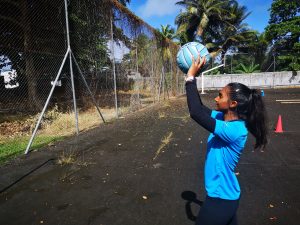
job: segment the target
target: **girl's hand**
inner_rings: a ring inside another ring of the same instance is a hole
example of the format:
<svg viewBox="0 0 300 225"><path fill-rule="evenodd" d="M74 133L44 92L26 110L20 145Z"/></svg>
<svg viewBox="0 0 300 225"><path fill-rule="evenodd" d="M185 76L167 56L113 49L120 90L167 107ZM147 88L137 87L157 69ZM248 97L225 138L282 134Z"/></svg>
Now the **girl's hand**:
<svg viewBox="0 0 300 225"><path fill-rule="evenodd" d="M198 56L198 57L196 61L195 62L193 55L192 58L192 64L188 71L187 75L188 77L190 76L195 77L198 73L201 67L205 64L206 60L206 58L205 57L201 58L199 53Z"/></svg>

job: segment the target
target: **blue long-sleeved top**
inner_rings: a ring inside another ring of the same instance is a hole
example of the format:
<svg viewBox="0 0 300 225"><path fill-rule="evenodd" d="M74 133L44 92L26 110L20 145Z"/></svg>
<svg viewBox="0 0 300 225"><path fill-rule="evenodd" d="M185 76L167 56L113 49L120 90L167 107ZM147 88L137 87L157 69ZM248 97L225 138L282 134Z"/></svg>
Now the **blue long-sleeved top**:
<svg viewBox="0 0 300 225"><path fill-rule="evenodd" d="M208 196L213 197L230 200L237 200L240 196L240 187L236 176L234 172L235 169L245 145L247 138L248 131L245 125L245 121L241 120L224 121L224 114L218 111L212 110L203 105L196 86L196 80L186 82L186 90L187 100L190 116L200 125L210 132L208 139L206 157L204 171L205 185L206 191Z"/></svg>

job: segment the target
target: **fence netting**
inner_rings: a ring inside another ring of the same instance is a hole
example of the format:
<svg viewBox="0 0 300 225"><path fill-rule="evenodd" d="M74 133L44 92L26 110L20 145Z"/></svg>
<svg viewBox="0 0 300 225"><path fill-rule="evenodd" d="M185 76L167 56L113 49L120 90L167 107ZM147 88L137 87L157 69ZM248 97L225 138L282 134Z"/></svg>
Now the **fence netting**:
<svg viewBox="0 0 300 225"><path fill-rule="evenodd" d="M90 93L91 92L105 119L108 120L137 110L148 105L165 100L183 93L183 75L176 67L176 56L179 46L168 40L164 39L160 33L132 13L115 0L68 0L67 5L68 20L70 31L70 46L75 59L71 61L74 74L75 93L79 116L79 126L80 130L96 125L101 122ZM45 0L41 1L19 0L0 1L0 72L0 144L3 148L10 138L30 137L39 114L43 108L60 69L60 75L39 130L39 135L54 137L58 139L66 134L75 132L67 130L74 126L73 100L69 58L63 63L68 48L65 0ZM90 90L85 86L85 80Z"/></svg>

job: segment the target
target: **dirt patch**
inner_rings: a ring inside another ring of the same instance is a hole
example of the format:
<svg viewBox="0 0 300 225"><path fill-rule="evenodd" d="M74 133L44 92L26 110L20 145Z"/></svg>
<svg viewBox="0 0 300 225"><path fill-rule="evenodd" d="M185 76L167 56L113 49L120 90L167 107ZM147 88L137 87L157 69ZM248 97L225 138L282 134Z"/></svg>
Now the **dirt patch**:
<svg viewBox="0 0 300 225"><path fill-rule="evenodd" d="M32 123L31 122L23 121L16 121L14 122L6 122L0 123L0 136L11 136L27 134L29 132L32 125Z"/></svg>

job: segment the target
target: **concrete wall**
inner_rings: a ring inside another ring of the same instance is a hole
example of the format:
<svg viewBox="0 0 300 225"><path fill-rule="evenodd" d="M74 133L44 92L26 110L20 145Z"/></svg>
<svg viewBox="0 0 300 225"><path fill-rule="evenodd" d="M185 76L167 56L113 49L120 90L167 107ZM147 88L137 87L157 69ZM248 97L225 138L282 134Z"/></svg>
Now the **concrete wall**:
<svg viewBox="0 0 300 225"><path fill-rule="evenodd" d="M274 88L282 86L300 86L300 71L287 71L283 72L269 72L263 73L241 74L234 74L212 75L204 75L204 89L206 90L219 89L225 86L231 82L237 82L242 83L252 88L257 87ZM201 89L201 76L197 78L197 86L200 91Z"/></svg>

